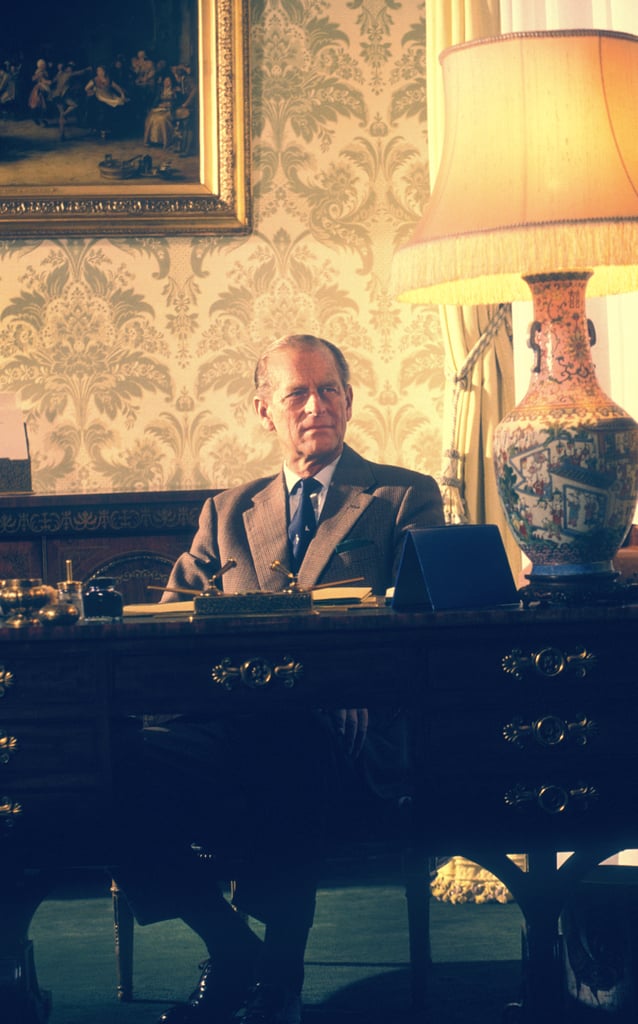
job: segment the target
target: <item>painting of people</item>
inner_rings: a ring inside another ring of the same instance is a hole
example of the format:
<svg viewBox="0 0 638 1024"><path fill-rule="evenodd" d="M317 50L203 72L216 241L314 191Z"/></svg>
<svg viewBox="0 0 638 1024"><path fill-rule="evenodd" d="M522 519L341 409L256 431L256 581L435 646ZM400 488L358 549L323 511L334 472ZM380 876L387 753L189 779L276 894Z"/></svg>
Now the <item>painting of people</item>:
<svg viewBox="0 0 638 1024"><path fill-rule="evenodd" d="M150 182L199 182L199 151L198 0L112 0L104 5L68 0L61 6L37 1L29 4L13 4L0 36L0 195L7 186L45 187L110 185L124 190L132 180Z"/></svg>

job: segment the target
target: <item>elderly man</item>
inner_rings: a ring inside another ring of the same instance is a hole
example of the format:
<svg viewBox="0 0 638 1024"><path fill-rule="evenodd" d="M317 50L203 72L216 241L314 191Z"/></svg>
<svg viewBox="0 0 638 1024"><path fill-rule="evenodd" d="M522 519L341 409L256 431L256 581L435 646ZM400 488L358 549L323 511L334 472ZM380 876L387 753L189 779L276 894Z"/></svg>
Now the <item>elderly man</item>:
<svg viewBox="0 0 638 1024"><path fill-rule="evenodd" d="M199 831L186 837L205 841L238 884L233 904L266 924L263 943L203 874L201 865L179 870L174 856L169 880L123 874L121 881L140 921L180 917L203 938L210 956L198 985L186 1003L171 1007L160 1018L161 1024L225 1024L235 1019L247 1024L300 1024L305 945L312 925L320 852L335 763L341 759L366 759L367 709L345 709L330 713L294 714L234 723L178 721L145 732L148 775L165 794L172 786L187 823L199 819ZM433 478L410 470L368 462L343 442L354 404L348 364L337 346L313 336L292 334L269 346L256 367L254 409L264 429L277 435L284 463L278 474L227 490L206 501L191 549L176 561L167 588L205 588L211 575L231 558L237 564L222 577L228 591L282 590L287 579L271 565L277 561L295 573L302 588L359 577L378 595L393 583L407 530L443 524L441 496ZM167 589L164 601L180 597ZM145 904L144 888L155 893Z"/></svg>

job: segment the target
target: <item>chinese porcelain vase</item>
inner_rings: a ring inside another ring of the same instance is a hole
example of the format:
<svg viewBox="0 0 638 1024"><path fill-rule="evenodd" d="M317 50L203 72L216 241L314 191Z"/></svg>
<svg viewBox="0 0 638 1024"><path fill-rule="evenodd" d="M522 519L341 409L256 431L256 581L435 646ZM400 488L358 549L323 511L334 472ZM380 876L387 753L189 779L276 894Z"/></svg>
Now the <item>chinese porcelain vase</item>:
<svg viewBox="0 0 638 1024"><path fill-rule="evenodd" d="M534 300L534 318L529 343L536 356L529 389L522 401L501 421L494 434L494 459L500 498L515 540L534 565L529 576L530 583L554 585L607 581L614 578L612 560L632 523L638 490L638 424L603 392L596 378L590 347L595 339L585 311L585 290L590 273L527 276Z"/></svg>

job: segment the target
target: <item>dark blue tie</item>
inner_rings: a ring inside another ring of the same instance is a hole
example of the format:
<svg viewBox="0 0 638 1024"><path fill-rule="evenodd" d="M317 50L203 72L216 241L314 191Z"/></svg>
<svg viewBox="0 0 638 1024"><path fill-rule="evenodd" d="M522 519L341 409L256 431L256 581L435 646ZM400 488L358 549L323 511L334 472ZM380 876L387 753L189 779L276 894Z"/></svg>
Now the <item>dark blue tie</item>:
<svg viewBox="0 0 638 1024"><path fill-rule="evenodd" d="M316 518L311 499L311 495L321 489L321 484L315 479L311 477L301 479L295 486L292 493L296 493L300 489L301 495L288 529L291 552L291 570L297 575L309 544L316 530Z"/></svg>

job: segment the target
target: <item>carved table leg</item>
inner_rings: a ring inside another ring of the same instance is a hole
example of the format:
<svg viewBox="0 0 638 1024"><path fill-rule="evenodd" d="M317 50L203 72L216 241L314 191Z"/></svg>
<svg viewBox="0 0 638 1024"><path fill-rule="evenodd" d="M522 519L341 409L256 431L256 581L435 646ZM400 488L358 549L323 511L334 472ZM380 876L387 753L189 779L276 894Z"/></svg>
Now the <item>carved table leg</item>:
<svg viewBox="0 0 638 1024"><path fill-rule="evenodd" d="M134 917L124 894L113 878L111 885L111 890L114 920L115 949L117 973L117 993L119 1001L131 1001L133 997L133 964L134 942Z"/></svg>
<svg viewBox="0 0 638 1024"><path fill-rule="evenodd" d="M430 897L429 884L430 870L429 857L415 845L405 845L403 852L403 870L408 918L409 949L410 957L412 1007L414 1011L422 1011L426 1005L431 964L430 923Z"/></svg>
<svg viewBox="0 0 638 1024"><path fill-rule="evenodd" d="M533 910L528 910L523 928L523 976L522 1021L536 1024L555 1013L558 1020L564 1015L564 1000L563 970L560 941L558 931L558 920L561 909L554 906L544 908L540 905Z"/></svg>
<svg viewBox="0 0 638 1024"><path fill-rule="evenodd" d="M559 917L566 901L576 885L601 861L615 851L611 848L572 854L559 870L556 865L556 852L539 850L527 854L527 871L521 871L513 862L504 856L467 854L469 858L479 863L493 873L510 889L524 917L523 933L522 996L520 1002L508 1004L503 1015L503 1024L537 1024L544 1020L563 1020L566 999L563 972L562 952L559 934Z"/></svg>
<svg viewBox="0 0 638 1024"><path fill-rule="evenodd" d="M33 952L33 944L28 936L31 921L38 907L54 883L51 876L38 871L22 871L3 867L0 877L0 1002L3 1024L47 1024L51 1005L50 993L43 991L38 984Z"/></svg>

